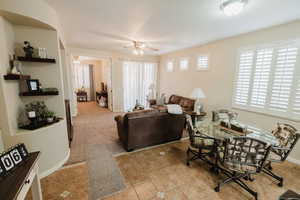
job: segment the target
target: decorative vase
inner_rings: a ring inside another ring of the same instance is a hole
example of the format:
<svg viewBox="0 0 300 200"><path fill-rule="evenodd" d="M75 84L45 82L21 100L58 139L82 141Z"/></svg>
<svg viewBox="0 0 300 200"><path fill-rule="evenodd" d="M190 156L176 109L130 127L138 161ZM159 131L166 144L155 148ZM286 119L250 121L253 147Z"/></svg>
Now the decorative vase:
<svg viewBox="0 0 300 200"><path fill-rule="evenodd" d="M48 123L52 123L54 119L53 117L48 117L47 120Z"/></svg>

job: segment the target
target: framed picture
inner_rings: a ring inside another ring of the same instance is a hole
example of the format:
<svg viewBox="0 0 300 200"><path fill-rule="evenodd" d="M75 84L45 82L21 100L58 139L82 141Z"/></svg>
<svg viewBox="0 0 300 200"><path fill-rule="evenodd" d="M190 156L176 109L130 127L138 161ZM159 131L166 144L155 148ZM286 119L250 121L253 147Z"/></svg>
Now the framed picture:
<svg viewBox="0 0 300 200"><path fill-rule="evenodd" d="M27 84L29 92L38 92L40 90L39 85L40 85L38 80L36 79L29 79L31 80L27 80Z"/></svg>

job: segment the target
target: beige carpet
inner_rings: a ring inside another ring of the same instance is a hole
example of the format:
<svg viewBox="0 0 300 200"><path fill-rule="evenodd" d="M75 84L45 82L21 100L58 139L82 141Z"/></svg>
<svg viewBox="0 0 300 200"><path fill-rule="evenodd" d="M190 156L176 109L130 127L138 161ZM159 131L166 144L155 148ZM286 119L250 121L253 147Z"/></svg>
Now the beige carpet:
<svg viewBox="0 0 300 200"><path fill-rule="evenodd" d="M74 135L72 144L70 157L66 165L72 164L88 160L87 159L87 146L93 144L99 144L106 145L108 150L113 154L119 153L124 151L118 139L117 130L114 118L119 113L114 113L106 109L100 107L94 102L86 102L82 103L78 103L78 115L73 119L74 131Z"/></svg>

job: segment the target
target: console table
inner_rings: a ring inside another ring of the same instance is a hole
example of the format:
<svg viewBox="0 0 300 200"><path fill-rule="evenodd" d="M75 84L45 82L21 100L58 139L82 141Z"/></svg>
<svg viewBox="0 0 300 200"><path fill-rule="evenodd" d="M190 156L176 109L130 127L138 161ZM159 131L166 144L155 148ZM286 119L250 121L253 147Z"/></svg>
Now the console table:
<svg viewBox="0 0 300 200"><path fill-rule="evenodd" d="M24 200L28 191L30 191L29 190L31 186L33 200L42 200L42 196L40 182L38 174L38 161L40 153L41 152L34 152L29 154L29 156L25 162L17 168L11 172L12 173L6 176L7 177L0 178L0 194L1 200L3 196L5 200Z"/></svg>

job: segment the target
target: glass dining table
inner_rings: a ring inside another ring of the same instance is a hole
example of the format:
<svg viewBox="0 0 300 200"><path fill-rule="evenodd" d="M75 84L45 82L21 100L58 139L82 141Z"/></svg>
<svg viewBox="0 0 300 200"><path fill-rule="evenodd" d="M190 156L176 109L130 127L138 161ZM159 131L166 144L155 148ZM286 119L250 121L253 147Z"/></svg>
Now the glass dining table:
<svg viewBox="0 0 300 200"><path fill-rule="evenodd" d="M246 125L246 129L245 133L242 133L220 125L220 122L214 122L210 121L207 119L204 120L196 123L196 127L195 128L201 133L216 140L221 142L228 138L243 136L244 136L256 139L264 142L272 146L278 146L279 142L276 137L275 137L269 132L262 129L258 128L248 125ZM241 123L245 125L247 123Z"/></svg>
<svg viewBox="0 0 300 200"><path fill-rule="evenodd" d="M212 166L211 170L216 173L218 173L219 169L218 160L220 159L218 151L224 144L224 141L231 138L244 136L256 139L264 142L273 147L275 147L279 145L279 141L269 132L252 126L246 125L244 124L246 123L240 123L247 127L245 129L245 133L242 133L225 127L220 124L220 122L212 122L207 118L202 121L198 121L195 125L196 130L202 134L214 139L215 141L213 151L213 160L206 160L206 162Z"/></svg>

